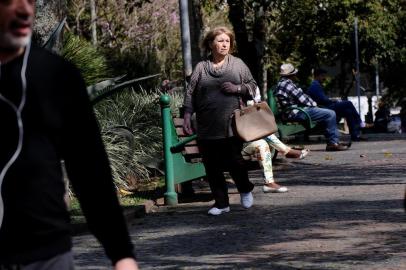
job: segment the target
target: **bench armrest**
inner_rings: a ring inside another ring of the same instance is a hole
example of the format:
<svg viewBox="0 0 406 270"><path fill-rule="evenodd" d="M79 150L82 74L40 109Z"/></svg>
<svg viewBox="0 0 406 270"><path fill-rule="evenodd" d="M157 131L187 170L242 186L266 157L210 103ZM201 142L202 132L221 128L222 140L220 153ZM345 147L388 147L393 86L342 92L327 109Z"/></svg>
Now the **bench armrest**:
<svg viewBox="0 0 406 270"><path fill-rule="evenodd" d="M304 113L305 117L304 121L309 128L312 128L315 124L312 120L310 116L303 108L296 106L291 106L285 109L285 113L289 111L297 110L303 113ZM299 120L293 119L284 119L285 121L290 122L296 122Z"/></svg>
<svg viewBox="0 0 406 270"><path fill-rule="evenodd" d="M175 144L170 148L171 152L174 153L181 152L186 144L194 140L196 140L197 136L198 135L194 134L190 136L189 136Z"/></svg>

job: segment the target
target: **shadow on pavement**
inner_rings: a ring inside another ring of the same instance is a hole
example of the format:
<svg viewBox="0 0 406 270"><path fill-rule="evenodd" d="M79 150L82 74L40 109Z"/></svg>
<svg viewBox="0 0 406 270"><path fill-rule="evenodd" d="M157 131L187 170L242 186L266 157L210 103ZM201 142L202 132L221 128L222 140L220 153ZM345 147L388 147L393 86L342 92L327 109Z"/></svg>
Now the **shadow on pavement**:
<svg viewBox="0 0 406 270"><path fill-rule="evenodd" d="M318 153L314 158L300 162L279 163L275 175L278 182L290 188L290 192L282 194L263 194L257 186L254 194L255 204L251 209L245 210L237 203L232 203L230 213L215 217L207 216L209 194L200 195L202 203L193 203L171 208L167 211L150 214L143 218L134 220L131 229L141 269L279 269L283 270L300 269L310 270L341 269L406 269L406 215L403 209L403 192L406 181L405 159L346 159L345 155L340 162L317 162L320 157ZM78 269L102 269L106 263L105 259L96 260L100 255L100 249L95 240L88 236L80 236L75 239L75 257ZM260 171L250 173L254 183L258 186L263 185ZM231 196L238 196L233 188Z"/></svg>
<svg viewBox="0 0 406 270"><path fill-rule="evenodd" d="M176 213L157 213L148 218L139 229L135 224L135 236L140 228L143 235L150 235L144 239L136 240L141 264L145 264L145 269L181 269L186 266L192 269L296 269L300 265L300 269L326 269L326 265L332 267L336 264L339 270L343 264L360 265L385 261L392 256L406 252L405 240L406 234L406 226L393 230L382 231L378 227L363 231L362 227L380 223L405 224L405 213L393 210L402 206L402 200L350 201L334 200L275 208L264 206L255 206L247 211L236 205L232 205L232 212L218 217L210 217L206 215L206 207L185 209ZM322 245L333 242L338 242L336 250L323 249ZM349 242L340 248L339 241ZM357 237L356 241L347 237ZM352 248L347 244L352 243ZM167 233L157 233L163 231Z"/></svg>

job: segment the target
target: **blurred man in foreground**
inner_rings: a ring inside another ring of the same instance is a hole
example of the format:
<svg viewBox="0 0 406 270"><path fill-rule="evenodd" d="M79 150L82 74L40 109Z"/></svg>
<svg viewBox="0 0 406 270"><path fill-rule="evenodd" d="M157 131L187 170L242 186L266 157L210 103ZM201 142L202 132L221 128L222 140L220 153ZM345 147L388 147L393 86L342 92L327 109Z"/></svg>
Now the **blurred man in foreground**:
<svg viewBox="0 0 406 270"><path fill-rule="evenodd" d="M69 178L87 219L89 228L102 244L108 256L117 270L131 270L138 269L133 253L133 248L116 194L112 179L108 161L93 112L88 99L83 79L76 68L59 57L30 44L35 7L35 0L0 0L0 117L2 126L0 138L0 269L37 270L41 269L56 270L73 269L73 261L69 217L64 198L65 189L60 161L64 160Z"/></svg>

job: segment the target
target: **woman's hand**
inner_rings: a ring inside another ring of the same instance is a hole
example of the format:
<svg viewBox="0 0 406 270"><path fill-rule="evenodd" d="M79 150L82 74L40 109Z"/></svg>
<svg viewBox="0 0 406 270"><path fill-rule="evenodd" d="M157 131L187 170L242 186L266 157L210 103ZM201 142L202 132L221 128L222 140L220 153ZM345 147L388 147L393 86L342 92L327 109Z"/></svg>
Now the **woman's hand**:
<svg viewBox="0 0 406 270"><path fill-rule="evenodd" d="M114 267L114 270L139 270L138 266L136 262L133 258L125 258L118 261L117 262Z"/></svg>
<svg viewBox="0 0 406 270"><path fill-rule="evenodd" d="M191 113L185 112L184 115L183 129L184 131L187 135L191 135L193 134L193 130L191 124Z"/></svg>
<svg viewBox="0 0 406 270"><path fill-rule="evenodd" d="M245 88L243 89L242 85L236 85L230 82L225 82L221 85L221 89L223 93L230 94L241 94L245 93Z"/></svg>

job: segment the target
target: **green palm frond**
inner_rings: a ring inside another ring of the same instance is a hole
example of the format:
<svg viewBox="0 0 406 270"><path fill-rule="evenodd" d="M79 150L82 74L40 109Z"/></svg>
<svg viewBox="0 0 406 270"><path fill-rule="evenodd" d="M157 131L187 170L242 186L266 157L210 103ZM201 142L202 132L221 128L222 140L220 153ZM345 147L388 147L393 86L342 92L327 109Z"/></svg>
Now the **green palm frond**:
<svg viewBox="0 0 406 270"><path fill-rule="evenodd" d="M131 85L137 82L141 81L146 80L160 76L162 74L153 74L155 75L151 75L143 77L137 78L116 84L122 77L118 77L115 79L106 80L100 83L88 87L88 91L90 95L90 98L93 104L97 103L98 102L107 97L112 95L118 91L128 88Z"/></svg>
<svg viewBox="0 0 406 270"><path fill-rule="evenodd" d="M102 80L103 78L107 78L111 77L107 62L105 58L102 53L98 51L96 47L95 47L87 41L83 39L68 32L65 36L63 46L62 52L62 56L76 65L79 69L87 85L91 85Z"/></svg>
<svg viewBox="0 0 406 270"><path fill-rule="evenodd" d="M102 91L105 91L105 89L111 88L111 87L116 85L120 80L126 76L127 75L122 75L117 77L104 80L94 84L87 87L87 91L90 97L91 100L93 96L94 97L97 96L98 93Z"/></svg>
<svg viewBox="0 0 406 270"><path fill-rule="evenodd" d="M52 32L48 39L43 45L42 47L49 50L53 50L62 32L64 26L66 22L66 16L55 28Z"/></svg>
<svg viewBox="0 0 406 270"><path fill-rule="evenodd" d="M133 190L132 183L129 183L129 175L133 179L143 180L148 179L152 176L162 173L162 136L160 107L158 102L159 98L162 93L158 90L150 91L142 90L137 92L130 88L126 88L125 91L115 93L107 99L103 99L95 105L95 109L96 115L99 121L107 151L109 156L116 185L122 188ZM111 132L119 126L124 127L132 132L126 134L126 136L117 135L117 132ZM174 103L179 104L183 98L179 95L173 98Z"/></svg>

